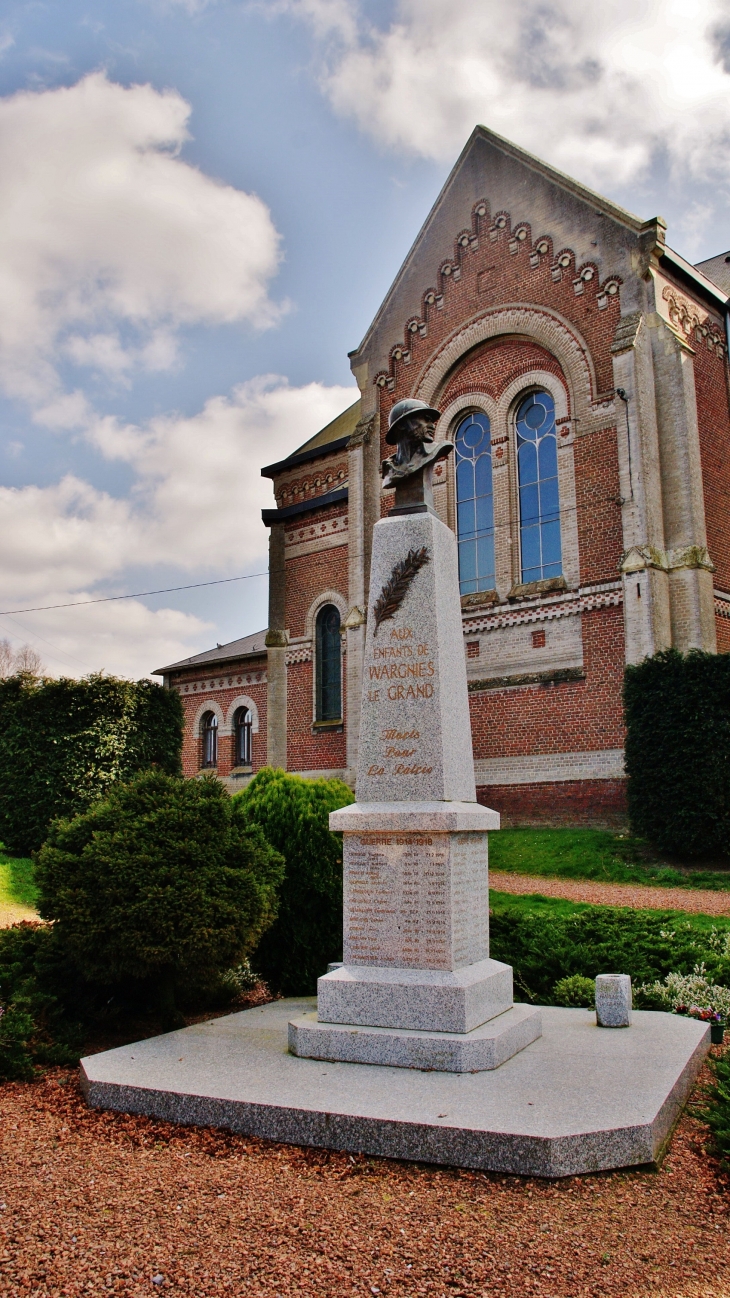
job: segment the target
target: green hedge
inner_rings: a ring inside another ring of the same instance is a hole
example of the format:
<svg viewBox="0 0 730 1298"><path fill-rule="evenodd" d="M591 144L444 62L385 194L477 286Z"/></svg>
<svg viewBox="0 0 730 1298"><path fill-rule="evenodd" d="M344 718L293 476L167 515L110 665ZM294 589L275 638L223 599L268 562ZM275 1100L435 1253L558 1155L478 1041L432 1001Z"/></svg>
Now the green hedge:
<svg viewBox="0 0 730 1298"><path fill-rule="evenodd" d="M132 682L108 676L93 675L84 679L37 680L29 676L16 676L0 681L0 838L9 849L22 855L38 849L45 839L50 822L59 817L70 817L88 808L114 782L131 778L137 771L154 766L169 774L179 773L183 726L182 708L178 694L146 680Z"/></svg>
<svg viewBox="0 0 730 1298"><path fill-rule="evenodd" d="M633 830L665 851L686 856L704 856L730 853L730 655L714 655L694 650L685 655L669 649L625 670L624 699L627 730L626 757L628 805Z"/></svg>
<svg viewBox="0 0 730 1298"><path fill-rule="evenodd" d="M315 994L317 977L325 973L328 962L342 959L342 842L328 830L328 813L355 800L350 788L337 779L307 779L265 767L234 801L242 806L247 817L259 825L269 843L286 858L286 873L279 894L279 915L252 957L252 965L266 980L274 991L286 995Z"/></svg>
<svg viewBox="0 0 730 1298"><path fill-rule="evenodd" d="M651 912L599 906L566 916L526 911L522 907L505 905L494 909L490 916L490 956L513 966L516 1000L526 999L547 1004L556 1002L556 983L576 976L591 979L602 973L628 973L635 987L664 979L671 972L691 974L697 964L704 964L710 981L730 987L730 960L727 949L725 926L705 933L672 912Z"/></svg>

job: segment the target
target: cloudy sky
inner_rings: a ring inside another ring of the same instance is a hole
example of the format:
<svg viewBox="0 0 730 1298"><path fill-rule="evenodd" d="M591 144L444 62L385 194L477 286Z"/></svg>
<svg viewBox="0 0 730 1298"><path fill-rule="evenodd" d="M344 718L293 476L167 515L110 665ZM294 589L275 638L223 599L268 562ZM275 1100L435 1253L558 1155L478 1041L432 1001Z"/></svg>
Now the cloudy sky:
<svg viewBox="0 0 730 1298"><path fill-rule="evenodd" d="M730 248L730 0L340 0L4 0L0 22L0 612L264 572L267 536L259 512L273 500L259 467L289 453L355 399L346 353L357 345L467 136L480 121L640 214L666 216L671 244L693 262ZM249 580L133 600L0 617L0 636L34 645L54 675L105 669L130 676L258 629L266 623L266 579Z"/></svg>

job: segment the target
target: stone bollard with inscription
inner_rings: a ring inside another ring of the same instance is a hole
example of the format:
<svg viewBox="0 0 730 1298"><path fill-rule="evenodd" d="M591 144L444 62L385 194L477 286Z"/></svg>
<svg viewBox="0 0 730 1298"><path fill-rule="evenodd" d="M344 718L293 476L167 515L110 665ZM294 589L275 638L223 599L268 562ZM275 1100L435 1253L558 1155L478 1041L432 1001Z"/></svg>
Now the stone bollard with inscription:
<svg viewBox="0 0 730 1298"><path fill-rule="evenodd" d="M433 512L430 476L434 461L453 449L449 442L425 449L437 414L416 401L400 402L391 413L391 441L398 441L398 453L386 463L386 485L396 485L395 509L374 526L357 782L357 802L330 815L330 828L344 834L344 963L318 980L318 1012L290 1022L289 1047L296 1056L457 1072L493 1069L541 1035L540 1010L513 1003L512 968L489 957L488 831L499 829L499 814L477 804L472 750L455 536ZM399 405L411 408L398 416Z"/></svg>
<svg viewBox="0 0 730 1298"><path fill-rule="evenodd" d="M632 1017L632 988L630 975L605 974L596 976L595 985L595 999L597 1026L610 1028L631 1026Z"/></svg>

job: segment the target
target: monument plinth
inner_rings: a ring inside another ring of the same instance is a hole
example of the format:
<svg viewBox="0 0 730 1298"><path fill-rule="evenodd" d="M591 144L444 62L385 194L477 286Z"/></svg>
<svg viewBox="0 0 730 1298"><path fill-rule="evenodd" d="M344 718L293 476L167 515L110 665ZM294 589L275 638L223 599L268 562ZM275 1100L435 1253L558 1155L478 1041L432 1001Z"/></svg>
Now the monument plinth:
<svg viewBox="0 0 730 1298"><path fill-rule="evenodd" d="M476 798L455 536L432 511L429 476L435 461L453 448L445 442L427 451L412 424L425 420L421 410L400 419L409 423L404 450L384 465L396 488L396 508L374 527L356 795L356 803L330 815L330 829L343 833L344 900L343 966L318 980L318 1013L291 1021L289 1039L292 1052L301 1056L453 1071L492 1069L541 1034L539 1010L513 1006L512 968L489 958L488 831L500 828L498 814L477 804Z"/></svg>

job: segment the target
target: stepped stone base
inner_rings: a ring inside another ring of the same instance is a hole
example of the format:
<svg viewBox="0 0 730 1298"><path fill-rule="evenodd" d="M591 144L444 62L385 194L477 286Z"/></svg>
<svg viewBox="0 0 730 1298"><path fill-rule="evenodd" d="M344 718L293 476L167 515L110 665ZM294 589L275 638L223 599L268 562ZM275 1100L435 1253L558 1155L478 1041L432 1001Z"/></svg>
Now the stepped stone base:
<svg viewBox="0 0 730 1298"><path fill-rule="evenodd" d="M82 1059L80 1082L92 1107L142 1114L173 1122L224 1127L240 1133L279 1141L401 1159L535 1176L557 1177L650 1163L659 1158L709 1047L707 1024L667 1013L634 1012L632 1027L620 1031L597 1028L594 1013L585 1010L542 1007L542 1036L496 1069L469 1074L296 1059L288 1050L288 1021L315 1011L315 998L282 1000Z"/></svg>
<svg viewBox="0 0 730 1298"><path fill-rule="evenodd" d="M345 965L318 979L318 1012L321 1023L407 1029L441 1033L466 1033L508 1010L513 1002L512 967L491 959L485 959L454 972L436 970L358 965Z"/></svg>
<svg viewBox="0 0 730 1298"><path fill-rule="evenodd" d="M459 1073L479 1072L497 1068L540 1036L542 1031L540 1011L534 1007L518 1004L468 1032L437 1032L339 1024L318 1021L317 1014L313 1013L290 1020L288 1032L289 1050L296 1056L323 1060Z"/></svg>

